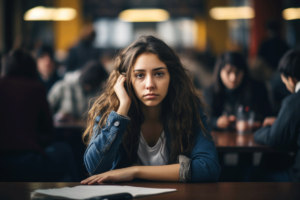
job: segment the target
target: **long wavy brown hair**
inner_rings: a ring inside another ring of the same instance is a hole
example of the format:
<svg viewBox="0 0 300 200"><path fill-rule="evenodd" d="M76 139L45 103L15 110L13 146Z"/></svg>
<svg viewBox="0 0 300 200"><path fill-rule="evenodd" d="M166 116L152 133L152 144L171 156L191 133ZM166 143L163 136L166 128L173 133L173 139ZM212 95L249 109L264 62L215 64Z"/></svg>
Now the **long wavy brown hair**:
<svg viewBox="0 0 300 200"><path fill-rule="evenodd" d="M186 73L186 70L181 63L179 58L171 48L161 40L151 36L143 36L119 53L115 60L115 67L110 76L105 90L100 97L96 99L92 107L88 113L88 125L83 135L83 140L87 145L94 133L93 128L96 116L100 115L101 117L97 127L100 129L105 126L108 116L111 111L117 111L120 103L118 98L114 90L114 87L120 74L126 74L125 86L132 101L128 114L131 119L124 134L122 143L127 155L129 163L136 163L140 134L140 127L144 120L143 114L139 105L139 100L135 95L131 81L131 75L134 64L138 56L144 53L152 53L158 56L161 61L165 63L170 74L170 81L167 95L162 102L161 120L163 125L167 127L171 136L170 163L176 163L178 155L183 155L190 156L192 150L194 146L195 134L194 130L200 126L205 135L209 134L205 129L201 120L200 114L198 111L200 106L204 110L204 105Z"/></svg>

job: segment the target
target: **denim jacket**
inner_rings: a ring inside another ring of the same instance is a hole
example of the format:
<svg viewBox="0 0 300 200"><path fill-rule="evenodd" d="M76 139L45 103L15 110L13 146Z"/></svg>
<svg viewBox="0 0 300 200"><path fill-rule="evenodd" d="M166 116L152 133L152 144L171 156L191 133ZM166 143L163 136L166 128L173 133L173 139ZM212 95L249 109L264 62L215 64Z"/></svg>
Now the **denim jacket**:
<svg viewBox="0 0 300 200"><path fill-rule="evenodd" d="M84 157L84 161L87 169L90 175L99 174L104 172L122 167L128 167L121 164L126 163L124 159L126 159L124 149L121 148L122 138L130 119L127 117L122 116L113 111L108 116L105 127L101 129L97 128L98 123L100 120L100 116L96 116L93 133L94 133L86 150ZM211 141L205 137L200 126L196 130L196 135L193 149L189 159L185 156L181 155L178 158L180 165L179 173L181 182L214 182L218 181L220 170L217 152L213 141L210 135L206 136L211 138ZM204 114L202 110L200 110L201 119L204 126L210 134L210 129L206 122L207 118ZM168 148L171 148L171 139L168 130L164 129L166 134Z"/></svg>

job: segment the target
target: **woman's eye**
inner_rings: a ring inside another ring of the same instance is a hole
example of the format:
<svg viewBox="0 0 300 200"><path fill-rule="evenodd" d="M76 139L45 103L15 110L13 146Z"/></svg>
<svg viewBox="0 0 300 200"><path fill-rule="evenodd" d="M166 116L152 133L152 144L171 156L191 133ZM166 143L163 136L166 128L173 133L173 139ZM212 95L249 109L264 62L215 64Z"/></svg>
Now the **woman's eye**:
<svg viewBox="0 0 300 200"><path fill-rule="evenodd" d="M164 73L159 72L155 74L158 76L159 76L159 77L164 75Z"/></svg>
<svg viewBox="0 0 300 200"><path fill-rule="evenodd" d="M143 76L143 74L136 74L135 76L138 78L142 78Z"/></svg>

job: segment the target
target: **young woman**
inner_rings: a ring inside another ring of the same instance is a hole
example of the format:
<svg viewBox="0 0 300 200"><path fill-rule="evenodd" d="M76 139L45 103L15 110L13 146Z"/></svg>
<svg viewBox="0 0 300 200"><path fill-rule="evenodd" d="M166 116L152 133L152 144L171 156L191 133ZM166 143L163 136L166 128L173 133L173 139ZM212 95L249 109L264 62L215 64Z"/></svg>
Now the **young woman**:
<svg viewBox="0 0 300 200"><path fill-rule="evenodd" d="M132 44L118 55L115 68L111 74L105 92L97 99L89 112L88 125L83 137L88 144L84 159L87 169L92 176L81 182L83 184L93 184L107 182L129 181L135 178L160 181L203 182L217 181L220 172L216 149L206 122L207 117L203 114L203 104L198 97L179 59L173 50L162 41L152 36L144 36Z"/></svg>
<svg viewBox="0 0 300 200"><path fill-rule="evenodd" d="M211 110L211 115L209 118L209 124L212 129L217 129L222 130L235 128L236 116L238 110L241 105L249 111L254 111L255 115L255 119L254 128L259 127L264 118L272 115L272 113L267 90L264 84L259 82L253 81L249 76L248 67L244 58L240 53L234 52L226 52L220 56L216 63L214 74L214 82L212 86L204 90L205 99Z"/></svg>

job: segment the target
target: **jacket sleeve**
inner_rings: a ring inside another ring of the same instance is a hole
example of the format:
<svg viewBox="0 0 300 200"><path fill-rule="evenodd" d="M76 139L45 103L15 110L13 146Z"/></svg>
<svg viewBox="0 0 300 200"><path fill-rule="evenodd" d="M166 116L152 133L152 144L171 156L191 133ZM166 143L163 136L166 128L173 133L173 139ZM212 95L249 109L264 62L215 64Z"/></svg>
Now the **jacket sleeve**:
<svg viewBox="0 0 300 200"><path fill-rule="evenodd" d="M190 159L191 159L190 165L191 171L191 182L214 182L218 181L220 170L217 151L213 140L209 126L207 124L207 118L204 114L202 109L200 112L202 122L206 130L206 134L204 136L204 131L199 127L196 132L196 135L194 147L192 151Z"/></svg>
<svg viewBox="0 0 300 200"><path fill-rule="evenodd" d="M91 175L105 172L114 169L120 160L119 146L122 142L122 139L130 119L127 117L122 116L113 111L108 115L105 127L101 129L98 128L97 125L100 120L100 116L97 116L95 122L93 131L93 135L87 148L84 155L84 160L86 167L88 171Z"/></svg>
<svg viewBox="0 0 300 200"><path fill-rule="evenodd" d="M295 140L296 142L295 137L297 133L296 129L297 125L299 122L296 121L297 117L295 117L295 113L299 112L289 105L290 104L292 103L288 102L283 102L283 105L280 111L276 120L272 126L267 126L260 129L256 131L254 135L254 139L257 143L265 145L268 145L272 147L286 148L290 148L292 146L290 146Z"/></svg>

